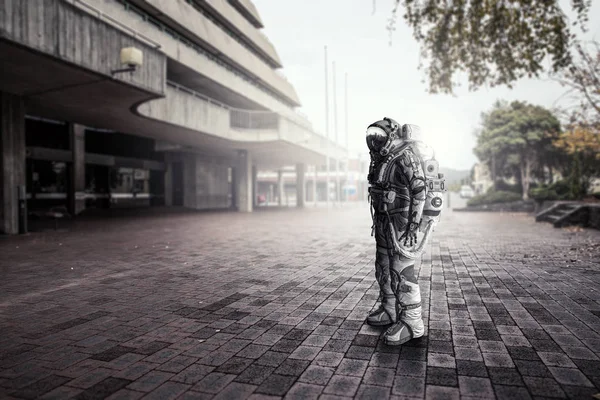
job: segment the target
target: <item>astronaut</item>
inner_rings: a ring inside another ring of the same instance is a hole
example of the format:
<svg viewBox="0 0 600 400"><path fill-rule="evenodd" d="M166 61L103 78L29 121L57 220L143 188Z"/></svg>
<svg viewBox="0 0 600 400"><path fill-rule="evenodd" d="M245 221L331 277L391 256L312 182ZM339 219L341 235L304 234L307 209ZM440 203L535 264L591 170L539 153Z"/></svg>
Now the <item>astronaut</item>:
<svg viewBox="0 0 600 400"><path fill-rule="evenodd" d="M376 259L375 272L380 291L378 306L367 316L367 323L373 326L389 326L383 338L388 345L400 345L412 339L423 336L424 330L420 290L414 268L415 261L421 254L424 246L438 221L442 206L441 193L446 190L443 175L438 173L438 165L432 150L421 141L420 127L408 124L400 126L394 119L385 118L372 124L367 129L367 144L370 150L371 162L368 178L373 223L372 232L376 241Z"/></svg>

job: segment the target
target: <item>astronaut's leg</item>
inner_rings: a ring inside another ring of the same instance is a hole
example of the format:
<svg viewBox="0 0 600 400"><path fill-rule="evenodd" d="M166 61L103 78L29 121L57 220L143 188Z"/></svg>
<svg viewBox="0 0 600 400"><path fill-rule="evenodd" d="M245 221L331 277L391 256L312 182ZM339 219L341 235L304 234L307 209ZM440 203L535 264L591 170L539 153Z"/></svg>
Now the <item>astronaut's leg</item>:
<svg viewBox="0 0 600 400"><path fill-rule="evenodd" d="M378 303L372 312L370 312L367 318L367 324L374 326L384 326L396 322L395 296L391 287L389 250L387 246L385 227L383 224L376 224L376 238L377 246L375 266L375 271L376 279L379 285L380 293Z"/></svg>
<svg viewBox="0 0 600 400"><path fill-rule="evenodd" d="M400 345L412 339L423 336L424 332L424 324L422 318L422 313L420 289L414 271L414 261L395 255L390 267L391 281L391 288L395 295L396 301L397 322L386 331L384 336L386 345Z"/></svg>

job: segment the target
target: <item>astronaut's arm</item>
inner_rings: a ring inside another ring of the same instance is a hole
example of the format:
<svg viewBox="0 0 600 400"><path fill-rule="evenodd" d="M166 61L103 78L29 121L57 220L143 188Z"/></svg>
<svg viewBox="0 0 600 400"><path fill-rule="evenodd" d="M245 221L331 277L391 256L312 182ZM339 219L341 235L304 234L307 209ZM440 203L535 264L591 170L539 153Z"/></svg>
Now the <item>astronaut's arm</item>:
<svg viewBox="0 0 600 400"><path fill-rule="evenodd" d="M416 155L411 151L406 151L400 162L402 163L401 170L403 171L404 177L408 185L411 199L411 208L408 220L407 228L401 238L405 245L411 246L417 243L416 237L422 217L426 198L426 186L425 175L420 162Z"/></svg>

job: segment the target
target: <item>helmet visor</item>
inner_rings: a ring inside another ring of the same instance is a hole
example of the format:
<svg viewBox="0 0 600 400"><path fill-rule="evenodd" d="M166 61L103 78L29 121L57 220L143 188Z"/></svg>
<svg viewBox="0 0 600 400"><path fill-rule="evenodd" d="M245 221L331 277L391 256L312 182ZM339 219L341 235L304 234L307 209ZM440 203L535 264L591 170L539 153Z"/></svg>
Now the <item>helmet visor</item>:
<svg viewBox="0 0 600 400"><path fill-rule="evenodd" d="M372 126L367 129L366 134L366 139L367 145L371 151L378 152L384 147L388 139L388 135L385 130L377 126Z"/></svg>

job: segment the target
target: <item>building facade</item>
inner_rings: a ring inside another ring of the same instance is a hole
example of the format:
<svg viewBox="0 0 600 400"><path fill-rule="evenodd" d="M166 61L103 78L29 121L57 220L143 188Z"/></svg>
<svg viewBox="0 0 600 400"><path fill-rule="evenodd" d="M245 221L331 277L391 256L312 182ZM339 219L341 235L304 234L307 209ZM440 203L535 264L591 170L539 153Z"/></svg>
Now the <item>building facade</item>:
<svg viewBox="0 0 600 400"><path fill-rule="evenodd" d="M74 216L89 208L165 205L199 209L230 208L248 212L256 201L257 171L276 170L290 166L297 171L298 189L305 186L304 178L310 165L319 168L326 163L326 149L332 159L344 156L346 151L316 132L308 120L295 111L300 102L293 86L281 73L281 61L273 45L261 31L263 24L251 0L49 0L39 1L0 0L0 65L3 72L0 78L1 192L2 203L0 232L17 233L24 202L30 212L63 206ZM121 63L121 51L127 47L141 52L144 61L132 71Z"/></svg>

